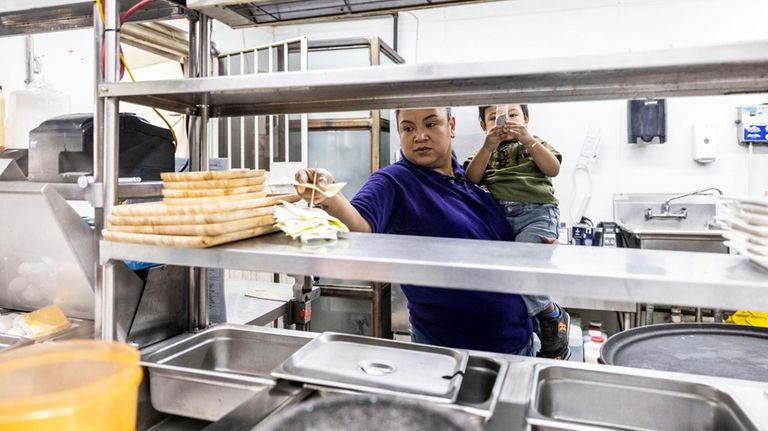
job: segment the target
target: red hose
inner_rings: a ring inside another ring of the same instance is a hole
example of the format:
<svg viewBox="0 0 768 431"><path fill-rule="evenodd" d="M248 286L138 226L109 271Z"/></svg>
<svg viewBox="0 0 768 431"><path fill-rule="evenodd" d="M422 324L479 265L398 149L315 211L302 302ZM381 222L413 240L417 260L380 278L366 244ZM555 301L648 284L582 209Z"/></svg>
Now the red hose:
<svg viewBox="0 0 768 431"><path fill-rule="evenodd" d="M133 13L142 8L156 0L141 0L133 6L124 12L120 17L120 22L121 26Z"/></svg>
<svg viewBox="0 0 768 431"><path fill-rule="evenodd" d="M137 11L156 0L142 0L137 3L121 14L120 19L120 26L132 15ZM102 78L105 74L105 50L104 41L102 38L102 43L100 56L102 73ZM121 60L120 65L120 81L123 77L125 72L125 68ZM119 50L122 55L122 50L121 46ZM118 0L111 0L116 2ZM105 2L110 0L104 0Z"/></svg>
<svg viewBox="0 0 768 431"><path fill-rule="evenodd" d="M105 75L105 49L104 40L102 39L101 51L100 55L101 63L101 67L102 79ZM120 69L119 78L121 81L123 77L125 72L125 68L121 60L119 63L120 65ZM122 55L122 49L120 46L120 52Z"/></svg>

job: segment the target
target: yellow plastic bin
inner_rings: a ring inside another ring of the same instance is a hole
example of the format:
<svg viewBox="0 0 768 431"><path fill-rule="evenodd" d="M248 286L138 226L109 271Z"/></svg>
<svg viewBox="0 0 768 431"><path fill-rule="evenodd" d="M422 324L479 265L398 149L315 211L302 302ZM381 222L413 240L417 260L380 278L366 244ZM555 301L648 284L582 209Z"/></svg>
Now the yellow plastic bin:
<svg viewBox="0 0 768 431"><path fill-rule="evenodd" d="M139 352L134 348L125 344L88 340L77 340L28 346L0 354L0 431L40 431L135 430L138 386L143 376L139 363Z"/></svg>

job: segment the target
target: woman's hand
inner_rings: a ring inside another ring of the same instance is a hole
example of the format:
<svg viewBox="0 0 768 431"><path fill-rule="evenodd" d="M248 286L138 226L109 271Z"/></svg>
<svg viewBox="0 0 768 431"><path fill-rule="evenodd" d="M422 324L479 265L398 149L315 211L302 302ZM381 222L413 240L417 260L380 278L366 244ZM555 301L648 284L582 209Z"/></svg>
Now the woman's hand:
<svg viewBox="0 0 768 431"><path fill-rule="evenodd" d="M296 172L295 177L295 181L300 184L315 184L315 186L322 190L326 190L327 186L334 183L333 175L328 171L324 169L312 169L306 168ZM323 194L306 187L295 185L297 193L300 197L308 202L312 201L312 203L317 204L324 202L328 198Z"/></svg>

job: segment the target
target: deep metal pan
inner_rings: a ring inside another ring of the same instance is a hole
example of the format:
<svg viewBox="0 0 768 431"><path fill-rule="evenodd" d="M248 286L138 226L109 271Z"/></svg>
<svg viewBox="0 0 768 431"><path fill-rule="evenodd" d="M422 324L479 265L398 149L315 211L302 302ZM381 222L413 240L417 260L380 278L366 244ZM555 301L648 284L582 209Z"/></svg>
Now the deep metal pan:
<svg viewBox="0 0 768 431"><path fill-rule="evenodd" d="M668 371L768 382L768 328L729 324L700 323L650 325L631 329L617 334L607 340L601 350L600 360L605 364Z"/></svg>

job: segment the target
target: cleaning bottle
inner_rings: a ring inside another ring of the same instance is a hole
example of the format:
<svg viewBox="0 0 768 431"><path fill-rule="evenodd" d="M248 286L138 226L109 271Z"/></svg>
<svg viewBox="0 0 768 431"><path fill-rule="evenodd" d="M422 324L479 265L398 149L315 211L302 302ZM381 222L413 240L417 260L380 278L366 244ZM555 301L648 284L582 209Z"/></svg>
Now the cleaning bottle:
<svg viewBox="0 0 768 431"><path fill-rule="evenodd" d="M589 363L597 363L600 356L600 352L602 347L605 340L601 335L595 335L590 337L590 340L584 343L584 362Z"/></svg>

